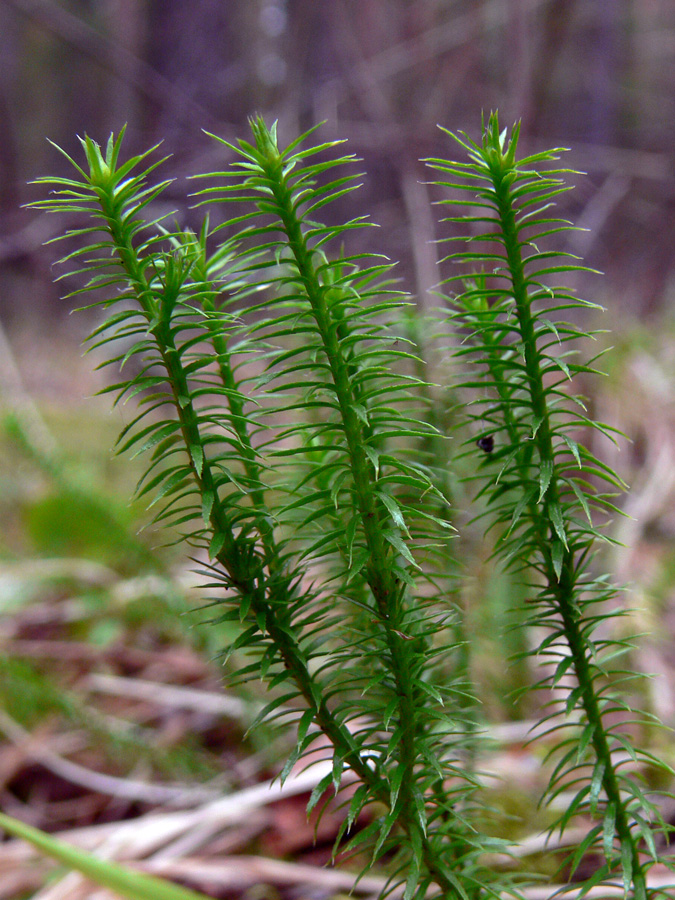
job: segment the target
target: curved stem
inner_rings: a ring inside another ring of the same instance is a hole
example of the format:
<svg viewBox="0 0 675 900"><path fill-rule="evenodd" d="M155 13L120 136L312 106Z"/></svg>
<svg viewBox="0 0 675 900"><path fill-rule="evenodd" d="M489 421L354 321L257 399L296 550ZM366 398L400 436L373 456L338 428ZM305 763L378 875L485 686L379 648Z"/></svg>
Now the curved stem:
<svg viewBox="0 0 675 900"><path fill-rule="evenodd" d="M289 671L321 730L329 739L342 759L369 788L373 797L390 809L391 797L388 783L361 754L359 746L348 728L339 722L329 708L293 629L284 623L278 611L289 607L288 589L292 579L282 574L271 524L264 514L264 496L259 487L252 490L252 501L260 515L256 520L263 545L269 576L265 576L262 564L251 567L251 555L242 552L219 496L200 430L198 415L191 400L190 388L169 322L160 317L151 330L166 370L186 448L201 447L202 455L199 465L188 449L192 474L200 494L212 497L210 523L214 534L222 539L222 547L215 556L228 574L229 582L242 598L248 598L253 619L264 626L284 665ZM406 797L396 819L419 851L426 867L446 896L458 896L455 884L411 809L412 797ZM230 367L224 363L229 351L222 333L214 327L212 334L224 385L235 392L230 398L231 408L247 473L253 485L261 485L254 451L244 424L243 404L236 406L236 385ZM132 246L126 241L114 215L114 209L108 209L109 228L120 260L139 302L151 321L158 317L152 303L150 286ZM389 622L389 599L402 591L386 566L375 567L378 601L390 639L401 640L393 635L394 622ZM374 496L368 488L373 478L366 468L370 463L355 452L356 421L351 421L351 449L359 458L362 505L377 514ZM407 722L413 722L416 711L409 678L406 685L404 662L400 653L395 656L397 682L404 692L402 714ZM405 733L403 763L409 776L400 790L404 797L411 786L415 756L411 732ZM341 397L349 418L356 418L348 404L347 386L341 378ZM386 559L385 548L381 539L377 546L381 559ZM382 537L371 527L372 542ZM312 282L312 290L321 292L317 282Z"/></svg>

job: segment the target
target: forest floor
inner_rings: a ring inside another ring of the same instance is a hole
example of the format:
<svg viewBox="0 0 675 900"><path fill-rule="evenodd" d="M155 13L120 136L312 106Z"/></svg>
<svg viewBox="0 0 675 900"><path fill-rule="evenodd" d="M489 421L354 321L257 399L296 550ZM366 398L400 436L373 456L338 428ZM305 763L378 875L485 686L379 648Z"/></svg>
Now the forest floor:
<svg viewBox="0 0 675 900"><path fill-rule="evenodd" d="M326 770L320 746L313 765L297 767L282 786L276 778L293 744L287 728L248 731L266 697L260 684L227 688L220 654L235 636L228 625L203 623L213 618L190 561L175 547L161 547L157 533L139 530L148 517L140 504L127 502L141 469L132 461L115 459L109 450L128 411L109 412L107 399L81 400L101 386L71 345L27 344L20 336L0 352L3 405L0 450L0 809L82 848L174 880L216 898L316 900L347 895L374 897L386 884L386 871L372 871L355 884L361 859L333 866L332 846L342 814L329 800L319 821L304 812L309 795ZM621 461L632 486L616 536L625 544L612 556L613 573L630 587L633 624L652 634L635 654L636 663L655 675L644 703L670 726L675 725L675 594L672 589L675 561L675 383L670 342L641 344L627 339L609 383L593 400L597 416L614 421L634 439ZM546 781L543 746L530 744L533 709L509 716L505 697L493 697L484 704L495 720L486 724L490 740L479 768L487 772L496 825L517 843L517 852L551 882L562 876L555 853L543 863L547 813L537 808L537 794ZM10 838L0 844L0 900L100 900L113 896L47 861L26 843ZM490 671L486 650L474 663L494 691L500 674ZM655 735L653 752L673 754L668 741ZM551 884L530 891L533 900L551 895ZM566 834L568 842L585 834L584 822ZM576 875L587 875L595 863L588 858ZM673 810L665 806L664 816L674 822Z"/></svg>

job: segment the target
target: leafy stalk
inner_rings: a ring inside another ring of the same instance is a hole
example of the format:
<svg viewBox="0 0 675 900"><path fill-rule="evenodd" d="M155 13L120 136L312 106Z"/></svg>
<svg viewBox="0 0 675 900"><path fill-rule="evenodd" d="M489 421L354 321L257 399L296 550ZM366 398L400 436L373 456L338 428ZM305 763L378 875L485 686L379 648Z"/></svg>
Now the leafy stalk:
<svg viewBox="0 0 675 900"><path fill-rule="evenodd" d="M346 359L329 306L328 292L321 282L296 211L293 194L282 173L283 160L262 123L257 121L253 126L258 148L264 147L264 155L259 159L261 171L268 179L298 275L307 296L330 370L336 400L339 408L353 480L356 505L361 520L368 559L365 577L370 588L385 637L396 694L399 699L398 717L401 731L400 776L399 800L402 819L408 822L411 840L421 847L427 824L422 799L415 796L414 766L417 760L416 738L417 710L421 700L420 691L409 676L410 655L405 646L411 637L402 630L407 627L404 606L405 584L395 573L394 550L386 538L387 509L377 495L378 482L373 463L367 455L364 422L359 417L350 375L350 362Z"/></svg>
<svg viewBox="0 0 675 900"><path fill-rule="evenodd" d="M616 592L592 568L594 545L604 537L593 524L592 511L614 510L610 494L598 492L596 485L601 480L613 491L622 487L620 479L572 436L583 426L609 434L610 430L586 417L582 399L568 394L566 386L576 373L594 371L587 365L571 361L571 354L560 352L568 342L587 335L558 317L563 310L592 305L577 299L567 288L549 286L539 279L581 269L566 252L539 250L538 241L572 228L568 222L548 217L553 198L568 188L561 177L567 170L540 169L540 164L557 159L556 150L516 160L519 126L515 126L509 141L492 114L479 145L465 136L450 135L469 153L470 163L430 160L428 164L451 177L439 184L476 195L477 215L452 215L443 221L468 225L472 233L453 239L487 246L489 252L460 251L446 257L464 268L451 282L464 281L464 290L453 300L455 321L468 330L467 340L457 355L478 365L478 378L470 373L464 387L489 389L490 399L472 408L469 417L491 441L478 478L501 533L495 550L509 565L524 568L534 589L532 623L545 626L549 635L535 653L555 660L555 669L539 686L563 685L572 671L577 684L569 686L563 710L568 716L577 710L581 718L580 735L560 742L560 756L549 786L549 797L578 782L581 774L591 766L590 777L582 778L571 804L555 825L563 830L573 816L586 811L599 819L570 861L572 873L586 851L596 846L606 860L582 890L621 872L624 889L640 899L647 895L646 873L656 856L650 822L656 811L635 779L623 771L622 753L648 766L655 762L648 753L634 749L626 727L633 711L618 696L609 674L609 660L627 649L625 643L595 636L594 631L611 613L598 612L598 604L612 599ZM652 852L652 861L641 855L641 839ZM551 717L553 730L562 728L557 710ZM442 203L465 205L467 201L451 199ZM619 713L619 721L610 724L610 715ZM477 265L491 268L489 277Z"/></svg>

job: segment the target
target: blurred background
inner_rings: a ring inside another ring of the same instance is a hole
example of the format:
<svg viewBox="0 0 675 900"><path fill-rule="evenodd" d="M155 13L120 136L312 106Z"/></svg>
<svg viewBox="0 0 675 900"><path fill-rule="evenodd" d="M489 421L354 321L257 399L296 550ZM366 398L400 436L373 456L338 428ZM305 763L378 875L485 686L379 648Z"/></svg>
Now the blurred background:
<svg viewBox="0 0 675 900"><path fill-rule="evenodd" d="M154 807L151 794L121 785L132 771L139 778L212 780L215 793L248 786L274 772L284 745L244 736L249 713L218 708L221 688L213 657L229 637L215 629L194 629L192 617L177 615L194 605L188 563L169 548L154 554L155 537L138 533L145 513L127 502L140 469L112 459L110 449L124 418L91 396L107 382L82 355L81 343L94 321L86 314L71 316L64 285L54 284L59 246L46 243L70 223L22 207L42 195L31 179L69 171L47 137L79 160L78 133L103 142L126 123L125 153L134 155L163 140L164 176L176 179L166 196L186 221L199 220L189 208L187 176L226 165L226 150L205 135L202 128L232 141L247 135L250 114L278 120L282 144L323 119L322 138L347 138L347 151L362 157L363 189L349 197L348 216L367 214L383 227L365 232L367 247L395 258L401 283L424 309L432 304L444 231L421 157L458 155L438 125L479 138L481 114L498 108L503 126L522 118L522 152L569 146L562 165L584 172L560 202L560 213L588 230L569 235L567 248L605 275L579 278L576 289L608 310L584 325L612 330L607 379L588 384L591 412L626 432L631 442L594 448L633 485L615 534L625 545L610 562L615 576L630 583L637 628L654 634L643 651L646 669L657 674L647 706L675 725L675 592L675 250L675 4L670 0L102 0L0 0L0 517L0 731L0 799L6 810L42 827L59 828L129 818ZM477 572L486 601L475 614L476 667L487 712L497 721L524 716L504 694L505 655L487 637L500 618L509 585ZM289 855L313 844L301 804L258 814L227 847L235 850L254 840L260 854ZM504 758L514 788L505 802L506 811L525 820L536 815L519 776L525 756L518 731ZM11 888L0 886L1 899L27 896L44 875L36 865L29 872L23 860ZM180 695L161 700L157 683L199 686L202 699ZM113 772L121 784L93 782L90 770ZM38 757L25 742L32 731L48 754ZM58 763L64 753L82 768L76 772ZM140 696L142 681L156 686Z"/></svg>
<svg viewBox="0 0 675 900"><path fill-rule="evenodd" d="M593 230L577 244L592 265L607 272L602 286L615 310L637 318L663 313L673 289L675 81L675 5L663 0L284 0L0 0L0 230L1 314L7 323L40 316L51 323L65 315L49 268L55 254L41 245L62 224L18 208L40 194L26 183L38 175L65 171L47 137L77 155L76 135L86 133L101 142L127 122L126 152L141 152L161 140L173 159L166 170L176 178L175 203L185 203L185 175L217 166L223 153L200 129L231 139L247 135L247 117L256 112L280 121L280 133L288 138L324 119L323 135L349 139L349 150L364 159L365 187L354 200L382 225L381 248L399 261L406 288L421 296L435 283L433 238L437 231L419 158L455 152L436 124L478 136L481 111L499 110L504 125L522 118L524 150L571 146L564 163L588 173L569 202L576 222Z"/></svg>

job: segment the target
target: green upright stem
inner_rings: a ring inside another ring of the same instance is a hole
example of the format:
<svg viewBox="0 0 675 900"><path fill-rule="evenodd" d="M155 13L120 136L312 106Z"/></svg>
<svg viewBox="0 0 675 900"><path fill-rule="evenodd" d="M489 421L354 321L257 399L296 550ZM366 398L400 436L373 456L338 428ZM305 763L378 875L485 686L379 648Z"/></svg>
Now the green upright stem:
<svg viewBox="0 0 675 900"><path fill-rule="evenodd" d="M260 466L247 429L243 401L240 397L239 386L236 382L230 363L230 353L227 342L218 322L208 318L207 325L218 360L218 369L223 386L227 389L231 420L239 441L243 464L249 483L249 494L252 505L257 514L256 523L265 553L265 561L271 572L277 568L279 554L275 539L273 526L265 502L265 496L262 484ZM212 298L216 293L212 291L203 299L203 306L207 313L216 311Z"/></svg>
<svg viewBox="0 0 675 900"><path fill-rule="evenodd" d="M551 507L561 508L558 482L553 476L542 499L544 515L537 513L533 518L536 528L536 542L543 558L549 590L562 621L564 633L571 653L575 672L581 692L581 702L588 721L593 726L592 743L597 759L604 767L602 782L606 797L616 810L615 831L620 843L631 854L633 882L637 897L644 897L646 888L645 876L620 792L607 735L594 686L590 648L584 635L576 601L575 559L573 551L565 546L559 578L556 573L551 551L551 542L561 540L549 513ZM555 466L555 455L552 438L549 412L543 380L522 252L510 190L510 183L505 180L500 161L493 161L491 172L520 331L534 419L537 425L534 441L541 462ZM546 532L540 525L547 521L548 525Z"/></svg>
<svg viewBox="0 0 675 900"><path fill-rule="evenodd" d="M400 764L404 771L397 802L399 823L422 851L423 860L441 888L454 894L456 889L443 873L443 868L426 836L426 822L420 822L420 812L414 802L415 766L417 759L416 737L419 699L414 688L410 672L409 650L404 643L410 638L402 632L405 586L393 573L391 550L383 534L382 506L376 495L376 480L373 466L365 450L366 437L363 426L354 409L355 400L350 378L350 364L344 355L338 336L339 323L333 320L327 303L327 292L332 288L321 284L297 215L292 196L282 172L282 164L277 149L269 146L265 162L266 172L290 248L322 339L339 408L350 460L355 492L369 558L366 568L366 579L371 590L385 635L398 704L398 720L401 731Z"/></svg>

